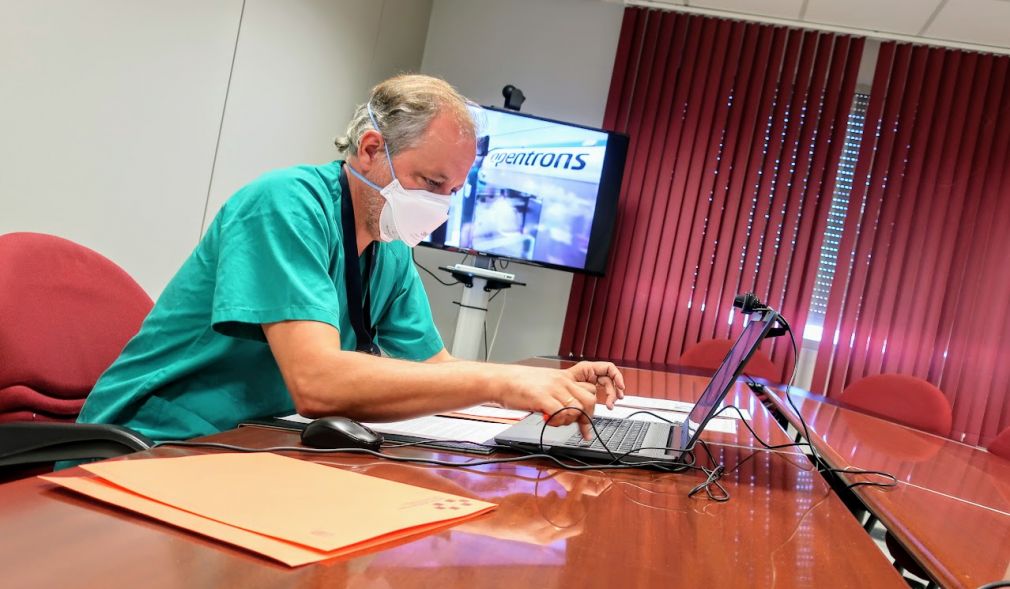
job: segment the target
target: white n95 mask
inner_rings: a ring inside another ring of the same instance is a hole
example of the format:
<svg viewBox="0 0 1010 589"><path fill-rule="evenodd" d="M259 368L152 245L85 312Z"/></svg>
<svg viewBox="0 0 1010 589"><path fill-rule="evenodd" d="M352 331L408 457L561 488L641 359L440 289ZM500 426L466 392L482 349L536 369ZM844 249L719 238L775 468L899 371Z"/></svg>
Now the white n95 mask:
<svg viewBox="0 0 1010 589"><path fill-rule="evenodd" d="M380 187L346 164L347 169L361 181L378 191L386 201L380 213L379 225L381 242L389 242L399 239L413 248L429 234L447 221L449 208L449 198L422 189L407 189L402 186L397 178L392 166L388 145L384 142L384 147L393 180L386 187ZM369 103L368 112L374 126L379 130Z"/></svg>

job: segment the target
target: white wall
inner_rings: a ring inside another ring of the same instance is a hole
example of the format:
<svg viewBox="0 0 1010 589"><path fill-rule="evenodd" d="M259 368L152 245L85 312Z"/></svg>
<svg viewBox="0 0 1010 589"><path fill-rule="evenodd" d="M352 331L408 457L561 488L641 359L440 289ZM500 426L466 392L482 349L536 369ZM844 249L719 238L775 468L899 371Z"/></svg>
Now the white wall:
<svg viewBox="0 0 1010 589"><path fill-rule="evenodd" d="M464 94L481 104L502 105L501 88L510 83L520 88L527 97L522 112L598 127L602 122L624 7L599 0L516 0L505 2L490 0L435 0L433 4L421 72L446 78ZM509 269L530 285L511 289L491 360L506 362L538 354L557 354L571 285L571 274L513 263ZM451 303L459 300L462 286L443 287L422 273L438 326L448 346L453 339L457 307ZM437 273L436 266L457 263L463 256L421 247L416 249L417 260ZM488 331L492 332L504 295L493 300L488 317Z"/></svg>
<svg viewBox="0 0 1010 589"><path fill-rule="evenodd" d="M322 163L339 157L332 140L343 133L355 106L366 100L370 87L399 72L419 70L432 2L412 0L318 0L293 2L270 0L247 0L218 156L205 224L209 223L225 200L243 185L268 170L303 163Z"/></svg>
<svg viewBox="0 0 1010 589"><path fill-rule="evenodd" d="M198 241L203 223L235 189L263 172L286 164L326 162L336 156L330 140L341 131L355 103L364 100L371 85L396 72L420 68L431 3L423 0L245 0L220 0L104 0L45 2L6 0L0 6L0 232L37 231L61 235L101 252L125 268L151 295L156 297ZM222 131L213 183L210 179L219 127ZM225 105L233 54L236 63Z"/></svg>
<svg viewBox="0 0 1010 589"><path fill-rule="evenodd" d="M158 293L197 240L242 0L183 0L171 2L116 0L53 3L30 0L5 0L0 11L0 232L35 231L58 234L97 250L120 264L153 295Z"/></svg>

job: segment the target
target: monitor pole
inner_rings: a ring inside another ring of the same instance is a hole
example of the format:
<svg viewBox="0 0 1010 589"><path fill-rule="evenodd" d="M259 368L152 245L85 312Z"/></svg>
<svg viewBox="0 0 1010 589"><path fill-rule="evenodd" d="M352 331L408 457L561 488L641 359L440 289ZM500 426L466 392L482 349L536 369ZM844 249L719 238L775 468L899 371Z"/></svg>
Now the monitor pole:
<svg viewBox="0 0 1010 589"><path fill-rule="evenodd" d="M492 258L484 255L477 255L473 266L459 264L439 268L451 273L455 279L463 284L463 293L460 301L456 302L459 306L451 353L456 358L467 360L481 360L488 352L482 355L480 351L486 335L486 316L491 292L511 287L513 285L526 286L523 282L515 281L515 274L500 272L491 269ZM512 84L507 84L502 91L505 108L518 112L525 100L525 94Z"/></svg>
<svg viewBox="0 0 1010 589"><path fill-rule="evenodd" d="M464 360L485 360L485 356L480 352L484 342L488 304L493 291L509 288L513 285L525 286L525 283L516 280L513 274L491 270L491 257L477 255L473 266L458 264L451 266L441 266L440 269L451 273L456 280L463 284L461 300L456 303L459 307L451 352L454 357Z"/></svg>

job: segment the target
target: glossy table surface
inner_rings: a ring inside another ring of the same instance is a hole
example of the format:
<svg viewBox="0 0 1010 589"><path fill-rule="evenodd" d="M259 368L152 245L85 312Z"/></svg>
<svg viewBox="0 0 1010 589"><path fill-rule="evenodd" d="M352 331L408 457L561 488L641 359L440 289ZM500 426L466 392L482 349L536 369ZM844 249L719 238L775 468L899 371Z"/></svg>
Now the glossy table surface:
<svg viewBox="0 0 1010 589"><path fill-rule="evenodd" d="M923 566L944 586L977 587L985 583L1010 577L1010 462L977 448L865 414L805 392L792 392L792 399L806 421L813 441L825 459L833 466L885 471L894 475L900 483L893 490L858 486L853 491ZM800 430L801 424L779 390L769 396L781 413ZM873 478L849 476L849 482Z"/></svg>
<svg viewBox="0 0 1010 589"><path fill-rule="evenodd" d="M376 476L496 502L498 509L452 528L364 554L291 568L233 547L81 497L34 477L0 486L0 564L4 586L257 587L497 587L506 586L563 587L903 587L900 577L802 454L754 450L745 431L735 440L710 445L715 459L733 470L721 481L732 497L723 504L701 494L689 499L688 492L706 478L701 472L668 473L640 470L570 472L540 461L455 468L401 464L366 456L290 454L297 457ZM209 437L214 441L258 448L299 443L296 433L248 426ZM629 374L629 394L642 394L646 376L654 396L678 399L693 394L660 376ZM465 462L475 457L416 448L396 448L388 452ZM124 459L178 456L216 450L167 446ZM779 426L759 402L745 399L749 389L737 392L752 408L755 423Z"/></svg>

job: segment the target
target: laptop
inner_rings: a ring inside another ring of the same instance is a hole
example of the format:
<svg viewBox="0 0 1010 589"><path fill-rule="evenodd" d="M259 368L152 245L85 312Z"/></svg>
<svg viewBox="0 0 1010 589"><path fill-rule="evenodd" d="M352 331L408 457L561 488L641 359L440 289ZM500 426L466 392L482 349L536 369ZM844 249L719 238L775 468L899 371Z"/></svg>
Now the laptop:
<svg viewBox="0 0 1010 589"><path fill-rule="evenodd" d="M595 461L613 462L620 455L624 462L678 463L685 451L692 449L708 422L712 418L752 355L777 322L779 314L769 309L754 312L744 330L712 377L703 393L687 416L686 422L673 424L618 418L594 417L593 421L600 436L590 440L583 440L576 424L545 428L542 414L534 413L495 437L497 443L526 451L545 452L555 455Z"/></svg>

